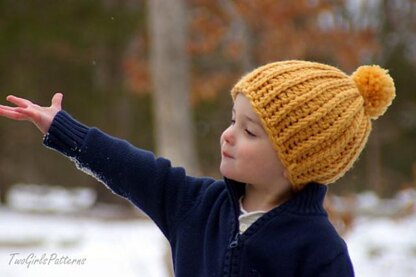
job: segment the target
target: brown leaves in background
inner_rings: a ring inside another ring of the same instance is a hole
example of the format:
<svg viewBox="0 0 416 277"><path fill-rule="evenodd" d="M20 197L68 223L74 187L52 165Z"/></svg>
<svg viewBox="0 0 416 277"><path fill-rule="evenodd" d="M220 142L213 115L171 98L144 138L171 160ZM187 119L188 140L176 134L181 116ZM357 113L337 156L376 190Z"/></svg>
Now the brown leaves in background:
<svg viewBox="0 0 416 277"><path fill-rule="evenodd" d="M306 59L327 62L340 67L345 70L351 72L360 64L373 58L379 49L375 36L375 31L368 27L363 28L353 22L352 16L348 12L344 1L312 1L308 0L296 1L270 0L258 1L242 0L238 1L226 0L213 1L205 0L188 0L188 35L189 39L188 48L191 61L191 92L193 102L215 98L220 93L227 92L241 75L255 67L271 61L291 59ZM141 32L136 39L142 42L137 43L125 58L124 65L128 84L132 91L139 93L146 93L152 90L149 77L148 51L147 47L148 41L147 34Z"/></svg>

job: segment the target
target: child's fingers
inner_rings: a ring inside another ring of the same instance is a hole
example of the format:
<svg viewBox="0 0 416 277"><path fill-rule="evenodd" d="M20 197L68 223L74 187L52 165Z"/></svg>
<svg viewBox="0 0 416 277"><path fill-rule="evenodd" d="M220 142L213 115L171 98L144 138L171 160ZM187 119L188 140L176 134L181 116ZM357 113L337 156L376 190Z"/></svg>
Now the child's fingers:
<svg viewBox="0 0 416 277"><path fill-rule="evenodd" d="M27 119L27 117L26 115L19 112L15 109L7 106L4 106L0 105L0 116L2 116L6 117L10 119L19 120L23 120Z"/></svg>
<svg viewBox="0 0 416 277"><path fill-rule="evenodd" d="M33 120L38 117L38 113L32 109L28 109L17 107L15 110L16 112L21 114L23 118L29 118Z"/></svg>
<svg viewBox="0 0 416 277"><path fill-rule="evenodd" d="M28 106L33 104L32 102L26 99L18 97L11 95L10 95L5 99L8 101L20 107L27 108L25 107L29 107Z"/></svg>
<svg viewBox="0 0 416 277"><path fill-rule="evenodd" d="M52 106L53 106L59 109L60 110L62 105L63 95L62 93L55 93L52 99Z"/></svg>
<svg viewBox="0 0 416 277"><path fill-rule="evenodd" d="M4 105L0 105L0 110L6 110L11 111L15 110L15 107L6 106Z"/></svg>

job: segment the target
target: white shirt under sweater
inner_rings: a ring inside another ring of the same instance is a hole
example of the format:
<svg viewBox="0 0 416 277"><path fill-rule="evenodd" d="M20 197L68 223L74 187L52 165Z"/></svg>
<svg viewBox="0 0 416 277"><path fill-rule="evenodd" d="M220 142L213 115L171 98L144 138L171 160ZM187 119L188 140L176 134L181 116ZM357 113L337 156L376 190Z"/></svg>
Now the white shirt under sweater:
<svg viewBox="0 0 416 277"><path fill-rule="evenodd" d="M243 197L239 198L240 207L239 226L239 230L240 234L244 233L253 223L263 215L267 212L260 210L256 211L248 212L243 208L242 201Z"/></svg>

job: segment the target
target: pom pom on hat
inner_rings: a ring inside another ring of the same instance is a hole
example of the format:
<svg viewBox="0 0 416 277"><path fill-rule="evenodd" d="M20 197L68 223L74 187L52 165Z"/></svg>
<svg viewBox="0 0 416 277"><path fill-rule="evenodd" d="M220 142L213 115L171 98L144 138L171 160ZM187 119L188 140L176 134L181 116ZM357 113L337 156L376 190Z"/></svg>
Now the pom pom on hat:
<svg viewBox="0 0 416 277"><path fill-rule="evenodd" d="M391 104L393 99L395 98L395 89L393 80L386 70L376 65L371 66L368 65L364 66L360 66L351 76L364 100L365 113L372 119L376 119L384 113Z"/></svg>

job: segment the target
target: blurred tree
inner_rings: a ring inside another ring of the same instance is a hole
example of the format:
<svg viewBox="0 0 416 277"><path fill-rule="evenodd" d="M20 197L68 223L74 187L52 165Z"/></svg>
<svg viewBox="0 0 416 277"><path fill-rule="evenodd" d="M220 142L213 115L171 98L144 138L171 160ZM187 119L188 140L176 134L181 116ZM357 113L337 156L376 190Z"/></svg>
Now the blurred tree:
<svg viewBox="0 0 416 277"><path fill-rule="evenodd" d="M414 142L416 138L416 95L414 91L416 84L416 43L416 2L411 0L382 0L379 8L381 16L378 38L380 42L381 49L376 59L390 69L392 75L396 84L397 96L391 109L383 120L386 124L382 126L378 126L383 156L382 190L380 192L381 195L388 196L397 191L403 183L410 183L412 178L412 166L416 160L416 145Z"/></svg>
<svg viewBox="0 0 416 277"><path fill-rule="evenodd" d="M348 12L344 1L311 1L305 0L293 2L287 1L273 1L269 0L257 2L244 0L236 1L222 0L218 1L200 0L187 0L189 7L189 34L187 47L192 59L191 76L192 83L191 90L193 103L197 103L201 100L212 100L221 92L229 89L233 82L243 74L254 67L271 61L287 59L311 59L329 62L346 70L351 71L364 60L369 60L378 49L373 26L354 24L352 15ZM150 81L147 66L148 35L142 31L138 36L140 41L139 54L125 60L125 67L130 87L139 93L148 92Z"/></svg>
<svg viewBox="0 0 416 277"><path fill-rule="evenodd" d="M128 139L133 142L139 141L150 149L152 145L152 139L147 96L140 101L123 86L122 57L133 31L137 31L137 26L144 25L143 1L124 0L120 1L103 0L97 1L0 1L0 96L3 102L6 95L13 93L24 96L43 105L48 105L53 92L59 90L65 93L64 107L86 124L95 124L115 135ZM49 151L45 151L41 144L41 137L36 129L5 120L0 120L0 186L3 199L8 186L16 182L57 184L68 186L94 185L103 197L115 199L104 187L75 169L70 162ZM133 123L143 131L140 137L136 136ZM141 118L138 110L132 110L133 106L140 108Z"/></svg>
<svg viewBox="0 0 416 277"><path fill-rule="evenodd" d="M189 58L186 49L187 29L187 12L185 0L153 0L148 2L149 12L148 20L149 35L151 42L150 55L152 78L154 86L153 103L153 112L155 116L156 144L157 153L172 160L173 164L185 167L190 174L199 174L199 169L194 140L192 117L189 98Z"/></svg>

